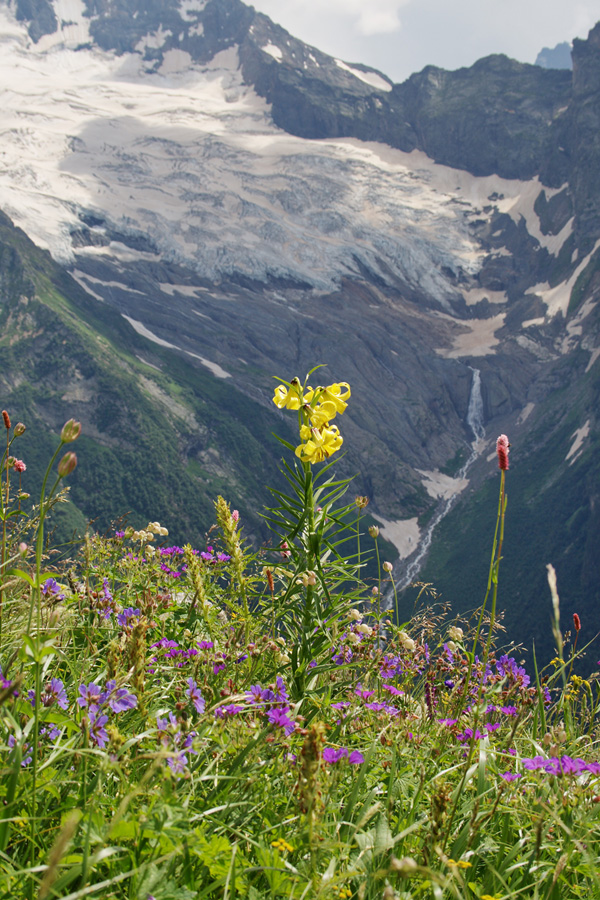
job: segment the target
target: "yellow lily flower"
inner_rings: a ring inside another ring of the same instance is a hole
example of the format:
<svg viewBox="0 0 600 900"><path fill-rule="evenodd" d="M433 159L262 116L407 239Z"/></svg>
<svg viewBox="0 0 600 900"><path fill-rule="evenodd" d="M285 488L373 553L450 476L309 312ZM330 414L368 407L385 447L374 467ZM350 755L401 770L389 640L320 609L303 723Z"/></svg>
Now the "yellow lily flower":
<svg viewBox="0 0 600 900"><path fill-rule="evenodd" d="M302 426L300 430L300 435L302 439L306 440L306 443L301 444L296 448L295 453L302 461L307 461L312 464L323 461L339 449L343 443L343 439L339 432L338 426L333 425L326 428L321 429L314 427ZM307 435L310 431L310 437Z"/></svg>
<svg viewBox="0 0 600 900"><path fill-rule="evenodd" d="M303 401L300 385L293 382L289 389L284 385L278 385L275 390L273 401L277 407L281 409L285 407L292 410L299 410Z"/></svg>
<svg viewBox="0 0 600 900"><path fill-rule="evenodd" d="M347 406L347 401L351 394L349 383L342 382L340 383L335 383L323 389L319 399L319 403L332 403L335 407L336 411L340 414L344 412Z"/></svg>
<svg viewBox="0 0 600 900"><path fill-rule="evenodd" d="M311 424L315 427L320 428L328 425L329 421L335 417L336 413L336 409L333 403L327 401L324 403L318 403L315 407L308 410L308 413Z"/></svg>

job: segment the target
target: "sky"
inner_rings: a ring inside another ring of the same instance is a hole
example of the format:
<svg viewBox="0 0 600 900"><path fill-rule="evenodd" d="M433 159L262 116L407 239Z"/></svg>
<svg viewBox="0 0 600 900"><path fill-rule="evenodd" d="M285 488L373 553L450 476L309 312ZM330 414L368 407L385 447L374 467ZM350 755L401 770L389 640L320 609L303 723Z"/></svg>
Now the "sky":
<svg viewBox="0 0 600 900"><path fill-rule="evenodd" d="M503 53L522 62L534 63L540 50L577 37L586 38L590 29L600 18L600 0L246 0L259 11L266 14L298 38L346 62L360 62L378 69L396 81L401 81L430 64L451 70L470 65L480 58L493 53Z"/></svg>

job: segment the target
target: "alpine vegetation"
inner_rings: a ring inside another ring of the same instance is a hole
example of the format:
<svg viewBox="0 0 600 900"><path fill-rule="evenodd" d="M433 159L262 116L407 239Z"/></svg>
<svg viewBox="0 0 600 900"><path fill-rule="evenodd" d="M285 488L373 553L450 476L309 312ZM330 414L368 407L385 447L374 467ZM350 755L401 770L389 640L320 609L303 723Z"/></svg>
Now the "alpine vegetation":
<svg viewBox="0 0 600 900"><path fill-rule="evenodd" d="M282 440L284 489L272 489L264 517L271 527L272 542L257 549L244 540L244 519L223 495L215 499L215 523L201 546L173 545L160 521L98 533L91 529L66 559L54 551L48 538L54 507L69 498L65 482L79 461L69 446L80 436L79 422L67 421L46 471L38 504L27 507L27 428L2 411L5 439L1 468L0 645L0 899L5 900L84 900L222 900L272 898L486 900L599 898L600 768L597 673L585 679L573 673L573 662L585 647L586 622L574 617L572 634L562 630L556 572L549 566L548 610L551 614L556 657L545 670L525 670L518 648L502 646L500 570L510 474L508 437L498 437L499 497L495 521L491 512L489 577L470 613L457 619L439 600L431 584L421 584L411 620L402 622L385 601L394 584L391 562L380 560L377 528L364 529L361 517L369 498L349 496L351 481L337 478L332 467L343 440L338 424L352 397L347 382L311 387L307 379L278 380L272 402L298 418L298 444ZM368 558L377 559L375 578L366 575Z"/></svg>

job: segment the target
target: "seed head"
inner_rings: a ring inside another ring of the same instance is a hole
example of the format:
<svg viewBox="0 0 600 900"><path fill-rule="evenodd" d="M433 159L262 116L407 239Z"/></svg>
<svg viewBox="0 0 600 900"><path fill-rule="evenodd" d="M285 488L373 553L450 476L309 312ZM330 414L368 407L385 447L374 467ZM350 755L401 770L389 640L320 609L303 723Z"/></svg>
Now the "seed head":
<svg viewBox="0 0 600 900"><path fill-rule="evenodd" d="M575 612L573 615L573 620L574 628L576 632L579 632L581 628L581 624L579 615Z"/></svg>
<svg viewBox="0 0 600 900"><path fill-rule="evenodd" d="M11 421L8 413L6 410L2 410L2 415L4 422L5 427L8 431L11 427Z"/></svg>

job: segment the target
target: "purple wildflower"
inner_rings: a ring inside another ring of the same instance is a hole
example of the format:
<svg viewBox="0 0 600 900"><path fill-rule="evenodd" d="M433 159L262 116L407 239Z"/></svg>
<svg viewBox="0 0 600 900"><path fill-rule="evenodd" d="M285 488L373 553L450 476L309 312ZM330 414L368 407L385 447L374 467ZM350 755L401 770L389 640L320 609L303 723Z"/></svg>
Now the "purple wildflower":
<svg viewBox="0 0 600 900"><path fill-rule="evenodd" d="M121 613L117 615L117 621L120 626L124 628L132 627L133 623L129 620L135 617L140 617L142 611L138 608L129 607L124 609Z"/></svg>
<svg viewBox="0 0 600 900"><path fill-rule="evenodd" d="M55 600L63 600L65 595L61 591L61 587L53 577L46 579L41 589L41 593L46 596L51 596Z"/></svg>
<svg viewBox="0 0 600 900"><path fill-rule="evenodd" d="M196 711L200 714L205 711L205 701L194 679L191 676L188 680L188 689L186 690L186 694L195 707Z"/></svg>
<svg viewBox="0 0 600 900"><path fill-rule="evenodd" d="M255 684L257 685L252 685L248 691L246 691L246 700L250 703L255 705L260 704L263 699L262 694L263 690L261 684Z"/></svg>
<svg viewBox="0 0 600 900"><path fill-rule="evenodd" d="M181 750L171 755L167 759L167 764L171 770L175 775L179 775L183 774L187 765L188 761L185 751Z"/></svg>
<svg viewBox="0 0 600 900"><path fill-rule="evenodd" d="M117 688L115 680L111 680L106 683L106 691L102 698L106 702L113 712L118 713L137 707L137 697L124 688Z"/></svg>
<svg viewBox="0 0 600 900"><path fill-rule="evenodd" d="M30 755L26 755L31 749L29 744L23 743L21 750L22 754L21 767L23 768L30 764L33 758L31 754ZM7 741L8 747L11 749L18 745L14 735L10 734Z"/></svg>
<svg viewBox="0 0 600 900"><path fill-rule="evenodd" d="M99 714L98 710L94 708L90 708L89 713L89 733L92 740L97 746L103 749L108 741L108 735L105 726L108 721L108 716Z"/></svg>
<svg viewBox="0 0 600 900"><path fill-rule="evenodd" d="M232 704L227 705L219 707L216 709L214 714L216 718L225 718L236 715L243 711L243 707Z"/></svg>
<svg viewBox="0 0 600 900"><path fill-rule="evenodd" d="M283 709L274 709L267 711L266 715L271 724L284 729L286 735L290 735L295 729L294 722L287 717L288 708Z"/></svg>
<svg viewBox="0 0 600 900"><path fill-rule="evenodd" d="M522 777L520 773L514 773L506 772L500 774L500 778L508 782L513 782L517 780Z"/></svg>
<svg viewBox="0 0 600 900"><path fill-rule="evenodd" d="M103 693L98 685L92 682L88 685L81 684L79 687L79 692L80 696L77 698L76 703L83 708L90 706L100 706L104 701Z"/></svg>

